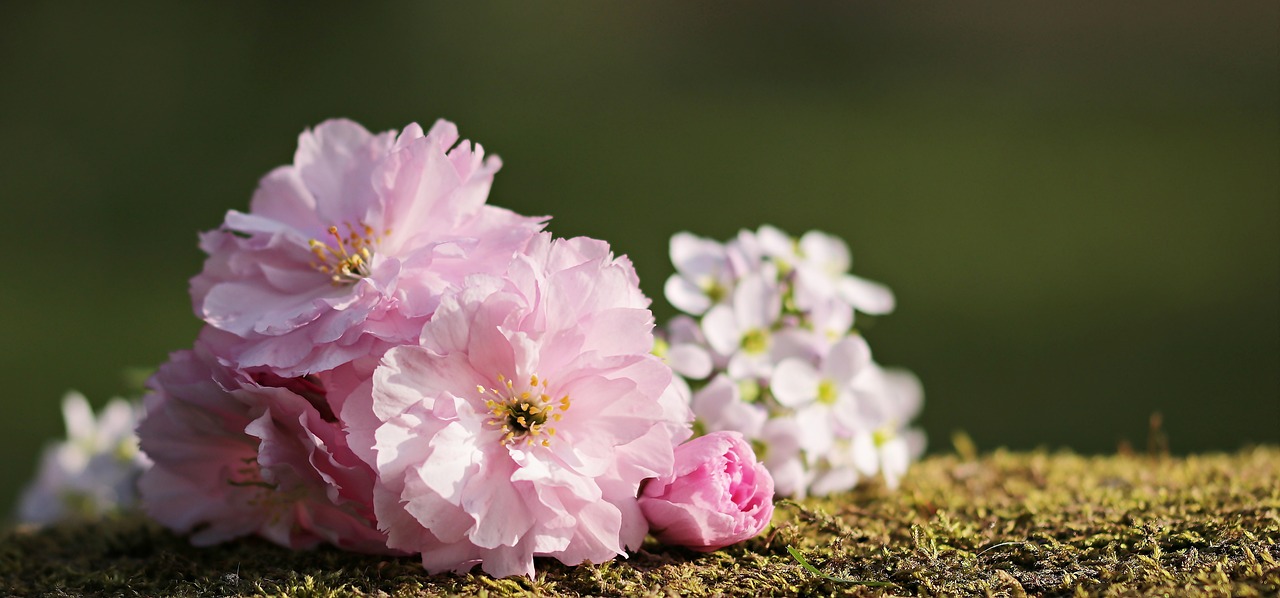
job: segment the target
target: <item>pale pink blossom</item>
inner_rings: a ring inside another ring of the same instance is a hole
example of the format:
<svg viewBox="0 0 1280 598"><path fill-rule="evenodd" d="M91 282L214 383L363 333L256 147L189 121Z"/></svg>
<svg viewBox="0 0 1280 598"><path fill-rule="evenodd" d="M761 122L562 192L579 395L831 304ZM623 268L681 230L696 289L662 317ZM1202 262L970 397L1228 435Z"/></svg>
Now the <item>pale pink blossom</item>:
<svg viewBox="0 0 1280 598"><path fill-rule="evenodd" d="M716 550L756 536L769 524L773 510L774 485L768 469L758 461L750 446L738 432L716 432L688 441L675 449L675 468L670 474L647 482L639 499L640 507L650 525L650 532L660 542L704 552Z"/></svg>
<svg viewBox="0 0 1280 598"><path fill-rule="evenodd" d="M262 180L247 213L229 211L222 227L201 235L201 248L209 255L202 273L191 280L191 291L196 314L220 332L205 335L221 359L240 368L267 368L282 376L294 377L327 370L367 355L379 355L391 346L412 342L437 305L440 294L473 273L499 270L541 225L540 221L484 204L500 161L459 137L454 124L440 120L426 133L414 123L398 134L387 132L374 135L352 121L330 120L301 135L293 164L275 169Z"/></svg>
<svg viewBox="0 0 1280 598"><path fill-rule="evenodd" d="M652 318L629 261L613 258L606 243L584 238L553 241L544 233L512 261L504 277L472 276L461 290L446 296L423 332L421 346L396 347L387 353L373 376L371 412L378 421L374 434L379 483L375 490L375 507L380 527L388 532L390 547L420 554L428 572L466 571L478 564L493 576L534 575L534 556L552 557L570 565L610 560L639 545L648 529L635 499L643 479L667 475L673 466L673 447L689 435L687 407L671 384L671 370L653 355ZM364 418L352 417L352 435L368 434ZM356 400L349 400L343 413L360 410Z"/></svg>
<svg viewBox="0 0 1280 598"><path fill-rule="evenodd" d="M361 552L386 553L385 537L374 525L372 505L373 471L351 452L326 396L325 377L284 379L269 373L251 374L222 366L198 344L196 350L175 353L149 382L153 390L146 398L147 415L138 428L141 448L155 463L140 480L143 509L160 523L180 533L190 533L193 544L208 545L254 534L293 549L310 548L322 542Z"/></svg>

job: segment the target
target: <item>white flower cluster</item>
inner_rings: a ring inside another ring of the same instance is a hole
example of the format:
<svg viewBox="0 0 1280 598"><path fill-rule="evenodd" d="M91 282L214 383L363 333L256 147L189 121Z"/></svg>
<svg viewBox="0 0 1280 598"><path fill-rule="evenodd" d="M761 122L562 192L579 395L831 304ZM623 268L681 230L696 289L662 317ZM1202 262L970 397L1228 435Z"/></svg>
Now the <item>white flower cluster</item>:
<svg viewBox="0 0 1280 598"><path fill-rule="evenodd" d="M20 522L42 525L66 519L94 519L137 506L137 478L151 463L140 451L134 429L142 415L141 406L123 399L112 399L97 418L83 395L71 391L64 397L62 408L68 439L47 446L42 455L36 479L24 492L19 502L18 517Z"/></svg>
<svg viewBox="0 0 1280 598"><path fill-rule="evenodd" d="M852 488L860 481L880 474L891 489L924 447L923 433L906 426L921 408L922 390L917 378L907 371L886 369L872 361L870 348L854 326L855 312L878 316L893 311L895 298L886 287L850 274L851 255L842 239L813 230L796 239L774 227L764 226L723 243L682 232L671 238L670 253L677 272L664 285L667 301L685 313L669 322L656 351L688 382L699 434L734 429L749 438L773 476L779 496L824 495Z"/></svg>

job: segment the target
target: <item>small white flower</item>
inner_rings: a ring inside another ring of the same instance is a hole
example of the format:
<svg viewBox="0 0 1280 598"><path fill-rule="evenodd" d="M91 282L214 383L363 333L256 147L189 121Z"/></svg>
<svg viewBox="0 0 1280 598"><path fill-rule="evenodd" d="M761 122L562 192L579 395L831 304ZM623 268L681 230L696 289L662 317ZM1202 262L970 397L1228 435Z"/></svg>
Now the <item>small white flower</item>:
<svg viewBox="0 0 1280 598"><path fill-rule="evenodd" d="M879 467L879 457L873 435L865 432L835 440L827 452L812 456L809 462L813 473L813 480L809 489L816 495L824 495L852 489L861 479L875 475Z"/></svg>
<svg viewBox="0 0 1280 598"><path fill-rule="evenodd" d="M801 446L810 456L828 453L836 439L838 430L858 428L864 423L858 420L857 397L853 385L855 379L871 362L870 349L860 336L849 336L836 343L816 367L808 360L801 358L789 358L780 362L773 372L771 387L774 396L781 405L795 410L796 418L806 430L801 439Z"/></svg>
<svg viewBox="0 0 1280 598"><path fill-rule="evenodd" d="M829 298L808 308L805 317L808 332L813 344L818 347L828 347L850 333L853 328L854 316L854 308L843 300L838 298Z"/></svg>
<svg viewBox="0 0 1280 598"><path fill-rule="evenodd" d="M813 230L797 238L767 224L754 231L743 230L725 244L683 233L672 238L671 251L678 272L668 280L666 292L673 305L696 317L680 316L668 324L663 342L654 350L680 375L693 382L692 407L700 433L734 429L749 439L774 478L777 495L795 497L844 491L879 473L894 488L909 465L923 451L923 434L905 426L918 412L923 398L919 382L909 372L886 370L872 361L869 346L853 327L856 311L877 316L893 311L895 300L888 288L850 274L851 254L843 239Z"/></svg>
<svg viewBox="0 0 1280 598"><path fill-rule="evenodd" d="M680 315L670 321L664 331L664 336L657 338L654 353L665 361L679 375L689 379L698 380L708 377L711 373L714 366L711 354L707 349L706 340L697 322L688 316Z"/></svg>
<svg viewBox="0 0 1280 598"><path fill-rule="evenodd" d="M872 315L882 315L890 313L894 310L896 301L892 292L882 284L850 274L844 276L838 281L837 288L840 297L856 309L864 313Z"/></svg>
<svg viewBox="0 0 1280 598"><path fill-rule="evenodd" d="M18 517L20 521L42 525L69 518L94 518L133 507L137 501L136 478L151 463L139 450L134 428L141 415L141 408L122 399L112 399L96 419L86 399L80 393L70 392L64 398L62 407L67 433L67 440L47 446L42 455L36 479L23 493L20 501Z"/></svg>
<svg viewBox="0 0 1280 598"><path fill-rule="evenodd" d="M706 432L721 431L738 431L749 439L759 438L764 425L769 417L767 409L756 401L745 401L742 393L743 387L723 374L715 376L706 386L693 393L692 408L696 420Z"/></svg>
<svg viewBox="0 0 1280 598"><path fill-rule="evenodd" d="M727 299L733 291L734 275L725 245L683 231L672 237L670 243L670 255L677 272L666 281L664 293L672 305L688 314L701 315L713 306Z"/></svg>
<svg viewBox="0 0 1280 598"><path fill-rule="evenodd" d="M806 497L810 483L811 473L806 469L800 445L801 438L808 432L791 416L778 416L770 419L762 426L759 438L753 444L756 448L756 453L772 474L775 484L775 494L782 496L791 496L801 500Z"/></svg>
<svg viewBox="0 0 1280 598"><path fill-rule="evenodd" d="M906 424L919 413L923 400L923 389L918 379L908 371L884 368L872 362L854 381L860 415L871 428L879 469L888 488L895 488L913 460L919 459L923 452L925 441L924 434L917 429L907 428Z"/></svg>
<svg viewBox="0 0 1280 598"><path fill-rule="evenodd" d="M833 405L845 397L852 401L854 393L853 383L860 373L871 364L870 348L861 336L848 336L836 343L816 367L808 360L801 358L788 358L779 363L774 372L771 386L775 396L782 405L793 408L798 408L814 403Z"/></svg>
<svg viewBox="0 0 1280 598"><path fill-rule="evenodd" d="M876 451L880 470L886 485L891 489L896 489L902 477L906 472L913 457L911 445L913 441L918 441L923 449L923 435L917 430L908 430L903 434L887 432L875 435Z"/></svg>
<svg viewBox="0 0 1280 598"><path fill-rule="evenodd" d="M885 368L873 362L862 370L853 382L853 387L859 398L858 405L863 418L869 421L872 429L888 426L894 428L902 427L919 413L923 402L923 388L918 378L908 371L900 369Z"/></svg>
<svg viewBox="0 0 1280 598"><path fill-rule="evenodd" d="M702 329L711 348L719 355L728 359L728 372L736 379L767 376L772 368L771 349L773 344L774 326L781 314L781 290L765 276L752 274L742 278L734 291L731 304L721 304L710 309L702 320Z"/></svg>
<svg viewBox="0 0 1280 598"><path fill-rule="evenodd" d="M759 230L759 237L766 253L779 263L779 270L785 275L794 270L794 288L796 305L806 311L836 297L864 314L881 315L892 312L895 306L894 296L887 287L848 273L853 262L846 242L837 237L818 231L808 231L797 241L774 227L764 226Z"/></svg>

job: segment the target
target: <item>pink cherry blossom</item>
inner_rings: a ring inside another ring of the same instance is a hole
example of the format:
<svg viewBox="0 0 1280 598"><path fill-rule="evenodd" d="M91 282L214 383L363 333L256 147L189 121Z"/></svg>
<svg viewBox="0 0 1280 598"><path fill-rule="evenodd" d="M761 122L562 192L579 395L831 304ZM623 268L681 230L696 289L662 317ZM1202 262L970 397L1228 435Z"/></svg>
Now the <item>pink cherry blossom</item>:
<svg viewBox="0 0 1280 598"><path fill-rule="evenodd" d="M368 354L379 355L391 346L412 342L437 305L440 294L473 273L499 270L541 225L541 219L523 217L485 203L499 160L459 137L454 124L439 120L426 134L414 123L399 133L372 134L354 122L332 119L301 135L293 164L275 169L262 180L247 213L229 211L222 227L201 235L201 247L208 255L203 271L190 282L196 314L220 332L206 335L221 359L241 368L267 368L287 378L328 370Z"/></svg>
<svg viewBox="0 0 1280 598"><path fill-rule="evenodd" d="M471 276L462 289L445 297L422 333L422 345L391 348L373 376L371 413L375 416L374 445L379 482L375 490L375 513L393 548L419 553L428 572L466 571L478 564L493 576L534 575L534 556L553 557L569 565L610 560L639 545L648 530L635 498L643 479L667 475L673 466L673 447L689 435L687 404L671 384L671 370L652 354L652 317L629 261L611 256L607 243L583 238L553 241L543 233L512 261L504 276ZM351 417L353 436L367 435L364 418ZM361 407L353 398L342 411L356 413Z"/></svg>
<svg viewBox="0 0 1280 598"><path fill-rule="evenodd" d="M691 440L675 449L675 468L671 474L647 482L639 499L640 507L651 527L651 533L661 542L705 552L712 551L756 536L769 524L773 510L773 481L767 468L757 461L749 443L738 432L717 432Z"/></svg>
<svg viewBox="0 0 1280 598"><path fill-rule="evenodd" d="M180 533L190 533L196 545L209 545L252 534L293 549L308 548L323 542L358 552L387 553L385 537L374 525L372 505L373 470L353 455L326 399L325 378L284 379L266 372L254 375L222 366L198 343L196 350L175 353L150 381L152 391L145 399L147 414L138 428L141 448L155 463L140 479L143 509L160 523Z"/></svg>

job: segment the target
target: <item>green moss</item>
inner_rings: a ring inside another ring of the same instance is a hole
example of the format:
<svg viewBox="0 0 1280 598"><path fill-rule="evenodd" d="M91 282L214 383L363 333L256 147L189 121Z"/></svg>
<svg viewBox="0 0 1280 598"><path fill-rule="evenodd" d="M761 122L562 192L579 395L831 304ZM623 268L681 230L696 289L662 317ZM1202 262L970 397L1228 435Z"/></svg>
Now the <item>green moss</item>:
<svg viewBox="0 0 1280 598"><path fill-rule="evenodd" d="M933 457L918 465L895 493L874 487L834 497L779 503L773 527L752 541L707 555L649 544L628 559L595 566L567 567L540 560L538 578L495 580L481 574L428 576L414 559L352 555L329 549L294 553L255 539L212 548L198 548L138 518L10 532L0 538L0 592L25 596L54 595L207 595L326 596L703 595L719 593L730 596L785 595L1144 595L1275 596L1280 584L1280 448L1257 448L1230 455L1205 455L1182 458L997 452L977 459L957 456ZM816 567L831 577L893 582L894 588L864 587L813 575L787 554L788 545L797 549Z"/></svg>

